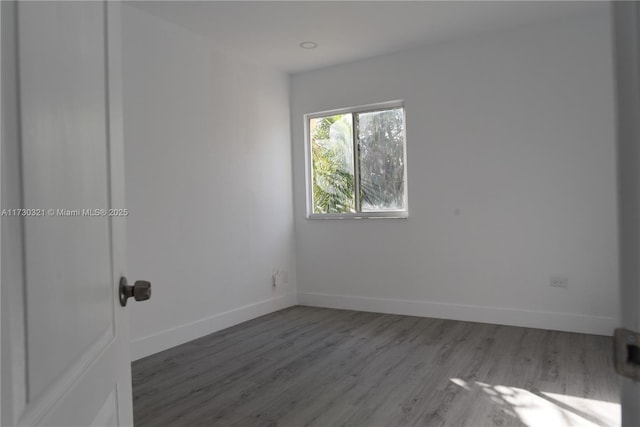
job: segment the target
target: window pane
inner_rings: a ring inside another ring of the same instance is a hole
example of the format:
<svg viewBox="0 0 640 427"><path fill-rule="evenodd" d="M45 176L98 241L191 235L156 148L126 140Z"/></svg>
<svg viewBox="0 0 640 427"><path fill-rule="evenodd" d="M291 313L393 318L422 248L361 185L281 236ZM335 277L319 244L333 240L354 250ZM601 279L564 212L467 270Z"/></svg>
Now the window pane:
<svg viewBox="0 0 640 427"><path fill-rule="evenodd" d="M312 162L312 187L313 213L342 213L355 212L355 205L352 120L352 114L344 114L310 119L310 138Z"/></svg>
<svg viewBox="0 0 640 427"><path fill-rule="evenodd" d="M358 114L359 152L359 164L361 195L361 211L366 212L385 210L405 210L404 153L404 137L403 108L396 108L388 110L362 113Z"/></svg>

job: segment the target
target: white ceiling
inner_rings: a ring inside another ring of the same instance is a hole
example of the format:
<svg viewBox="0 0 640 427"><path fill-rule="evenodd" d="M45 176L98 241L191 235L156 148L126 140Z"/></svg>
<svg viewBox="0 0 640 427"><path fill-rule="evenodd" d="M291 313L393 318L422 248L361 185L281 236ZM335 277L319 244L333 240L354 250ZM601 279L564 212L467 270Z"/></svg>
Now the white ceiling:
<svg viewBox="0 0 640 427"><path fill-rule="evenodd" d="M216 46L236 52L290 73L319 68L393 52L445 40L471 36L484 32L528 24L537 21L586 12L592 9L606 7L606 3L574 1L563 2L499 1L136 1L129 4L188 29L213 41ZM310 50L300 49L299 44L304 41L318 42L318 48Z"/></svg>

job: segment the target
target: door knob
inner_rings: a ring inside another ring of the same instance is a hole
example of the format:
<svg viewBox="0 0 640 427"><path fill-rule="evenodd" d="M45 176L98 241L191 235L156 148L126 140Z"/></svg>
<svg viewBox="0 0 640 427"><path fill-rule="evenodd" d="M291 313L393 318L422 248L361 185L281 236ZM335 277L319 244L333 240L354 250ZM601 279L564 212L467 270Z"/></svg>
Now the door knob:
<svg viewBox="0 0 640 427"><path fill-rule="evenodd" d="M119 289L119 297L121 306L126 306L128 298L133 297L137 301L142 301L150 299L151 295L151 285L149 281L136 281L133 286L129 285L127 280L124 276L120 278Z"/></svg>

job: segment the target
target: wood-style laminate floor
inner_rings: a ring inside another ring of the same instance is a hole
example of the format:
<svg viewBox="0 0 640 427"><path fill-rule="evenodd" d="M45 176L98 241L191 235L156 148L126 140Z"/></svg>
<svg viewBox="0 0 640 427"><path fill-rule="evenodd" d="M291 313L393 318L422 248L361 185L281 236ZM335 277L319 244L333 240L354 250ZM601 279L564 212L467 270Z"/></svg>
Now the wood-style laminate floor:
<svg viewBox="0 0 640 427"><path fill-rule="evenodd" d="M586 425L610 426L619 424L618 381L612 363L612 340L608 337L428 318L296 306L255 319L134 362L133 367L134 414L135 426L537 426L548 427Z"/></svg>

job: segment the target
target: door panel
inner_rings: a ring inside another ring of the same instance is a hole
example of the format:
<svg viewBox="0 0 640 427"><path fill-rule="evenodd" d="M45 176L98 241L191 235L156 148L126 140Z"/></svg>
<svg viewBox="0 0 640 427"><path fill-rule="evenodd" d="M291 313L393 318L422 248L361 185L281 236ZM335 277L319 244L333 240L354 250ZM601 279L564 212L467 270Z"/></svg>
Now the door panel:
<svg viewBox="0 0 640 427"><path fill-rule="evenodd" d="M3 140L5 122L17 129L6 150L3 142L4 165L13 161L18 164L17 170L3 168L3 207L43 210L35 216L3 218L3 249L18 248L7 271L3 270L3 335L2 340L3 372L13 372L8 386L3 378L2 425L132 425L131 388L126 312L118 304L117 284L124 273L124 217L109 217L108 208L123 208L124 195L121 105L120 8L119 3L50 1L3 4L3 110L5 106L4 89L13 83L19 86L10 105L18 111L13 117L3 112ZM15 75L5 78L5 57L8 53L18 60ZM8 37L15 41L5 49L4 39ZM5 295L18 304L6 305ZM4 16L8 10L13 18Z"/></svg>
<svg viewBox="0 0 640 427"><path fill-rule="evenodd" d="M101 352L113 337L112 325L113 299L111 295L115 281L111 274L109 217L74 216L79 209L108 209L107 138L107 98L105 80L105 30L104 5L98 2L29 3L18 3L18 15L22 120L23 192L25 206L55 209L53 215L46 217L28 217L24 218L27 286L26 290L29 399L34 399L58 378L81 362L82 357L90 351Z"/></svg>

